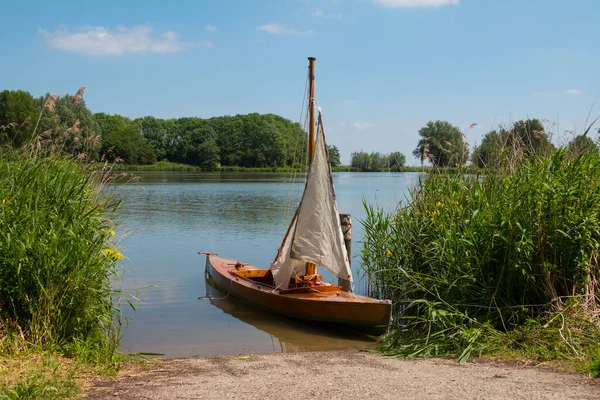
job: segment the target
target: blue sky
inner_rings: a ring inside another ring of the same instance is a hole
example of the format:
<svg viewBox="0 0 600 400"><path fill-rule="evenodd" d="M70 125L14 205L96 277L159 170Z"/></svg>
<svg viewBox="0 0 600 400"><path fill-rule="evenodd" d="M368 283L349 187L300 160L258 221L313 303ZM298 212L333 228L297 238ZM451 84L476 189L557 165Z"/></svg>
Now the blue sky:
<svg viewBox="0 0 600 400"><path fill-rule="evenodd" d="M46 93L74 93L82 84L87 87L85 99L91 111L122 114L133 118L148 115L166 118L188 116L208 117L253 112L279 114L297 122L300 116L308 55L317 57L317 101L323 110L328 143L337 145L346 163L352 151L403 151L411 165L419 162L410 155L418 139L417 130L430 120L444 119L461 128L472 146L493 126L529 117L545 118L547 130L555 133L555 142L569 139L565 131L581 131L590 111L594 118L600 114L598 23L600 2L594 0L326 0L252 1L248 0L162 1L20 1L0 0L0 89L24 89L37 96Z"/></svg>

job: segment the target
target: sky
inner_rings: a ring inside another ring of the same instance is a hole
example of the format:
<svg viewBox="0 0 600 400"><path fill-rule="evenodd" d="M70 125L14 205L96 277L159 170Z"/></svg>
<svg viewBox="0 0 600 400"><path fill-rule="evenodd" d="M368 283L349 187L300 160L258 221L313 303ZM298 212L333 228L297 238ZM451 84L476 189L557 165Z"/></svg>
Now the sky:
<svg viewBox="0 0 600 400"><path fill-rule="evenodd" d="M146 0L60 1L0 0L0 90L25 90L37 97L46 93L72 94L85 84L85 100L91 111L123 115L133 118L149 115L164 118L195 116L205 118L254 112L279 114L297 123L301 117L308 56L316 57L316 102L322 109L328 143L338 146L344 164L349 162L352 151L403 152L410 166L420 163L411 154L418 141L418 130L430 120L446 120L461 129L471 146L477 145L488 130L525 118L542 118L555 143L563 143L600 115L600 61L598 20L600 1L594 0L227 0L168 1Z"/></svg>

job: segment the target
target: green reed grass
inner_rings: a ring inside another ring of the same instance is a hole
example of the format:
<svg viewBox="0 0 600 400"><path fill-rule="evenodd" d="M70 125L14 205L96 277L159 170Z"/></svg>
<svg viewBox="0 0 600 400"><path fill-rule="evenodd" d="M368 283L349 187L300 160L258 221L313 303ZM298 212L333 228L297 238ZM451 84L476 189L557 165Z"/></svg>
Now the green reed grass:
<svg viewBox="0 0 600 400"><path fill-rule="evenodd" d="M0 315L2 322L0 334L0 346L5 353L26 348L58 349L64 354L105 362L114 358L118 339L118 315L111 298L111 280L117 275L116 260L122 257L110 239L114 234L107 218L118 206L117 202L101 194L98 175L88 173L80 162L69 158L52 155L25 154L21 151L10 151L0 154Z"/></svg>
<svg viewBox="0 0 600 400"><path fill-rule="evenodd" d="M532 157L472 174L451 170L441 174L424 174L420 183L396 212L390 214L366 205L365 242L362 257L373 295L392 299L395 304L395 328L383 341L383 349L390 354L405 356L427 356L456 355L462 362L474 355L511 351L543 359L578 357L583 361L599 349L598 311L600 302L598 254L600 247L600 156L597 152L570 158L563 148L545 157Z"/></svg>

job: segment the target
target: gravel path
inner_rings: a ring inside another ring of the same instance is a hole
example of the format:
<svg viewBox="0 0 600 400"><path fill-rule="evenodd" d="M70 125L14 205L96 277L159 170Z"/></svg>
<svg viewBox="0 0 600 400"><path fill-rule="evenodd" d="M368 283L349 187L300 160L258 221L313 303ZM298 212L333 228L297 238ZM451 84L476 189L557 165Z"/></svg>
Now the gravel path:
<svg viewBox="0 0 600 400"><path fill-rule="evenodd" d="M123 371L116 379L103 378L92 382L85 396L90 399L309 399L526 399L600 399L600 380L585 377L577 374L557 372L542 368L525 366L514 363L481 362L458 365L455 361L439 359L417 360L388 359L373 353L348 352L317 352L176 359L165 359L151 368Z"/></svg>

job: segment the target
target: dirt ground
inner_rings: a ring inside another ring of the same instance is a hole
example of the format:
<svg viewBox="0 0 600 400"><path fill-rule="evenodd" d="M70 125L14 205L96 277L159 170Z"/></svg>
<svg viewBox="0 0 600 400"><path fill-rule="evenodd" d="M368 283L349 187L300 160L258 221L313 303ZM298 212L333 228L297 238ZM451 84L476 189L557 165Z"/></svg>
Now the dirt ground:
<svg viewBox="0 0 600 400"><path fill-rule="evenodd" d="M600 380L572 373L557 372L544 368L520 365L516 362L480 362L458 365L455 361L439 359L415 360L389 359L375 353L343 352L316 352L175 359L164 359L148 368L139 367L121 372L117 378L94 378L84 397L92 399L310 399L526 399L600 399Z"/></svg>

